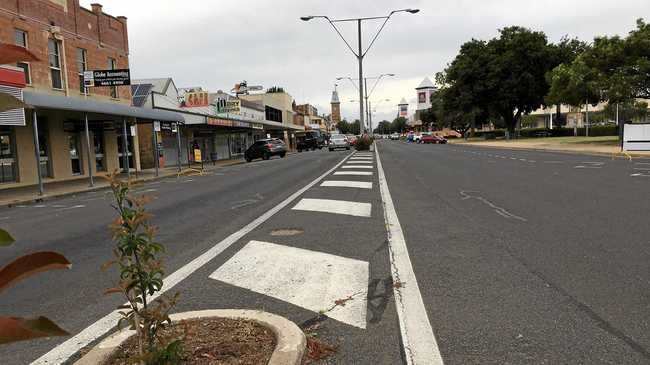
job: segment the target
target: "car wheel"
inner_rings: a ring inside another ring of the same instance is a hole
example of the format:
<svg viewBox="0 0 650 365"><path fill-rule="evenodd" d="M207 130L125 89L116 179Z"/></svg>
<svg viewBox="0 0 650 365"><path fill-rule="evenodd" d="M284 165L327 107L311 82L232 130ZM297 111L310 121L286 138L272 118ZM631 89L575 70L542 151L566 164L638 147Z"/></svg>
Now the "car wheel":
<svg viewBox="0 0 650 365"><path fill-rule="evenodd" d="M346 150L350 150L350 149L349 145L347 148L346 146Z"/></svg>
<svg viewBox="0 0 650 365"><path fill-rule="evenodd" d="M280 156L281 158L285 158L286 154L287 153L281 153Z"/></svg>
<svg viewBox="0 0 650 365"><path fill-rule="evenodd" d="M333 148L329 148L329 151L332 152L335 150Z"/></svg>
<svg viewBox="0 0 650 365"><path fill-rule="evenodd" d="M250 163L252 160L251 158L247 157L245 159L246 162Z"/></svg>
<svg viewBox="0 0 650 365"><path fill-rule="evenodd" d="M269 160L270 158L270 154L267 152L264 153L262 158L265 160Z"/></svg>

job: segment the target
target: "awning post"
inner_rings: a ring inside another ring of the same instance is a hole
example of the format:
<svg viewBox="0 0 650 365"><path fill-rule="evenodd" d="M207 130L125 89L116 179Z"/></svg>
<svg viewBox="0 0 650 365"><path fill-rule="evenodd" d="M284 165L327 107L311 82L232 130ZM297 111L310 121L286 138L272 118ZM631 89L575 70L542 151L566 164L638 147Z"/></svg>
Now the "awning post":
<svg viewBox="0 0 650 365"><path fill-rule="evenodd" d="M92 168L91 147L89 128L88 117L87 113L84 113L85 127L85 131L87 146L87 160L89 179L90 187L94 187L94 184Z"/></svg>
<svg viewBox="0 0 650 365"><path fill-rule="evenodd" d="M177 128L177 148L178 162L177 167L178 165L178 170L179 174L182 170L181 165L181 137L180 133L181 133L180 127L180 123L176 123Z"/></svg>
<svg viewBox="0 0 650 365"><path fill-rule="evenodd" d="M159 175L159 152L157 138L156 123L155 120L152 124L153 135L153 139L154 149L153 147L154 158L155 176L158 177Z"/></svg>
<svg viewBox="0 0 650 365"><path fill-rule="evenodd" d="M126 118L122 117L123 125L123 161L124 169L127 174L127 178L130 178L129 156L129 148L127 131L127 127Z"/></svg>
<svg viewBox="0 0 650 365"><path fill-rule="evenodd" d="M44 195L44 190L42 178L40 168L40 145L38 133L38 121L36 109L33 109L33 132L35 152L36 164L36 170L38 183L39 195L42 196Z"/></svg>

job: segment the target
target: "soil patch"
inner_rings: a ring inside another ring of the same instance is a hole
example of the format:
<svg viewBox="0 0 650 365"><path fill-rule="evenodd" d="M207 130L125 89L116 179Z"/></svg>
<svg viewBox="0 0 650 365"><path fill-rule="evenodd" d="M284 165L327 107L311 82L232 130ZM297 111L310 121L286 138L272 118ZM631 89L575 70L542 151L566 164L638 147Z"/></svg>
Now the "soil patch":
<svg viewBox="0 0 650 365"><path fill-rule="evenodd" d="M255 322L251 321L223 318L204 318L176 322L162 331L165 338L180 339L182 343L182 364L221 365L254 365L267 364L276 346L276 338L271 330ZM135 364L138 351L135 337L131 337L120 346L117 352L107 363L112 364Z"/></svg>

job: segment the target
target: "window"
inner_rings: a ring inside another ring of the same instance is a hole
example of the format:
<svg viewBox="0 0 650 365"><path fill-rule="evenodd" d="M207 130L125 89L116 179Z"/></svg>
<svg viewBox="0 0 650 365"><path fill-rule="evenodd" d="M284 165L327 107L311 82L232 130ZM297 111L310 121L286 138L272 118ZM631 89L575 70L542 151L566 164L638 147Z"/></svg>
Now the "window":
<svg viewBox="0 0 650 365"><path fill-rule="evenodd" d="M84 85L84 73L87 69L87 51L81 48L77 48L76 56L76 60L79 79L79 85L80 83L79 89L82 94L87 94L87 89Z"/></svg>
<svg viewBox="0 0 650 365"><path fill-rule="evenodd" d="M116 69L116 60L112 58L108 58L108 68L109 70L113 70ZM116 86L112 86L111 88L110 86L110 96L113 98L118 98L117 88Z"/></svg>
<svg viewBox="0 0 650 365"><path fill-rule="evenodd" d="M16 169L15 150L11 130L0 129L0 183L16 182Z"/></svg>
<svg viewBox="0 0 650 365"><path fill-rule="evenodd" d="M106 171L106 168L104 158L104 137L103 130L99 129L93 131L93 141L96 163L96 171Z"/></svg>
<svg viewBox="0 0 650 365"><path fill-rule="evenodd" d="M265 109L266 113L266 120L278 122L282 122L282 111L268 106L267 105Z"/></svg>
<svg viewBox="0 0 650 365"><path fill-rule="evenodd" d="M15 44L24 48L28 48L28 39L27 32L19 29L15 29ZM26 62L18 62L16 67L23 69L26 84L31 84L30 65Z"/></svg>
<svg viewBox="0 0 650 365"><path fill-rule="evenodd" d="M62 89L63 87L62 73L61 69L60 54L60 44L57 40L53 39L48 39L48 54L50 70L51 72L52 88L57 89Z"/></svg>

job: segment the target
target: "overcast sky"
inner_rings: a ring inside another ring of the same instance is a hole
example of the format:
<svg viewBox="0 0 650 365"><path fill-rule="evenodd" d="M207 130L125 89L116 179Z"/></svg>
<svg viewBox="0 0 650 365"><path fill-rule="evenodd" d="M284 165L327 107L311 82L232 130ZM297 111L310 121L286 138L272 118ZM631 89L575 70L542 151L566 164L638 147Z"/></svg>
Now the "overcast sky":
<svg viewBox="0 0 650 365"><path fill-rule="evenodd" d="M395 8L420 8L421 12L415 15L405 13L394 15L365 59L364 68L366 77L395 72L396 77L383 80L371 96L371 100L380 101L373 120L393 119L397 112L396 105L403 96L411 103L410 112L415 106L415 88L426 75L431 78L453 59L462 43L472 38L488 39L496 35L498 29L511 25L520 25L536 30L543 30L553 43L565 35L591 41L595 35L624 35L635 27L636 18L650 19L648 0L416 0L405 1L385 0L237 0L184 1L170 0L103 0L104 12L115 16L123 15L128 17L132 78L173 77L178 87L201 86L211 91L222 90L229 91L235 83L244 80L255 85L284 87L299 103L313 103L323 115L330 112L329 103L336 76L358 76L358 62L326 21L301 22L300 16L321 14L336 18L385 15ZM350 101L358 98L358 93L349 81L338 81L344 118L358 118L358 106ZM356 47L356 23L341 23L343 35ZM381 22L364 22L364 43L368 44ZM81 5L89 8L92 1L82 0Z"/></svg>

